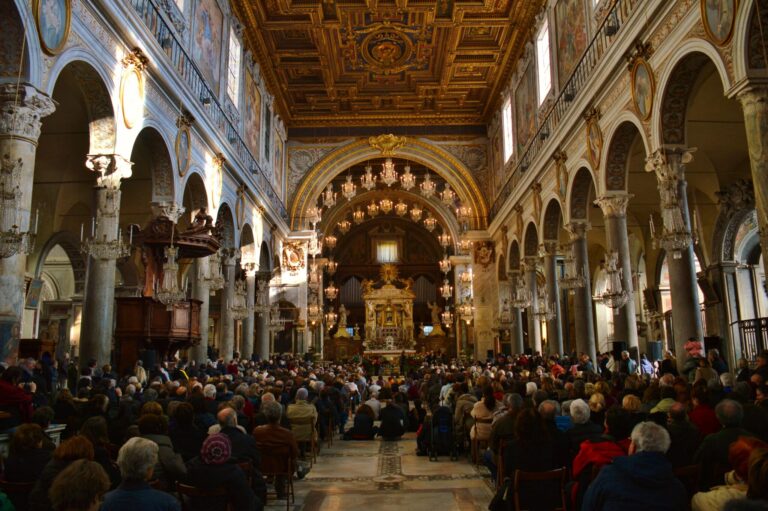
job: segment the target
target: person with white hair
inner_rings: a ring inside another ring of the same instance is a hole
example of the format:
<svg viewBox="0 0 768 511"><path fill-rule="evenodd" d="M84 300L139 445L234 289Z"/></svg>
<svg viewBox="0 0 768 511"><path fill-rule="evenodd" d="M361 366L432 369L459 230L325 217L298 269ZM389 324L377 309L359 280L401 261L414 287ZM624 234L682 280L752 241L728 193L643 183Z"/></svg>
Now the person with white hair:
<svg viewBox="0 0 768 511"><path fill-rule="evenodd" d="M316 407L312 404L308 402L308 390L302 387L297 390L294 403L289 404L286 411L286 415L291 424L291 429L302 451L302 457L304 453L305 444L312 442L313 430L312 423L317 423L318 413Z"/></svg>
<svg viewBox="0 0 768 511"><path fill-rule="evenodd" d="M144 509L156 511L181 511L180 503L172 495L151 488L148 483L153 479L155 466L158 461L159 448L155 442L139 437L134 437L127 441L119 451L117 461L122 477L122 483L114 490L106 494L101 509L103 511L134 511L138 509Z"/></svg>
<svg viewBox="0 0 768 511"><path fill-rule="evenodd" d="M587 489L581 509L596 510L620 509L628 511L652 509L661 511L686 509L688 502L687 492L684 485L675 475L666 454L670 446L670 436L665 428L653 422L641 422L635 426L632 432L628 456L615 457L612 463L603 467L596 478Z"/></svg>
<svg viewBox="0 0 768 511"><path fill-rule="evenodd" d="M603 431L602 426L590 420L591 415L591 411L588 404L582 399L575 399L570 404L570 415L573 425L566 433L569 443L569 448L571 459L577 454L583 441L588 440L596 440L602 435Z"/></svg>

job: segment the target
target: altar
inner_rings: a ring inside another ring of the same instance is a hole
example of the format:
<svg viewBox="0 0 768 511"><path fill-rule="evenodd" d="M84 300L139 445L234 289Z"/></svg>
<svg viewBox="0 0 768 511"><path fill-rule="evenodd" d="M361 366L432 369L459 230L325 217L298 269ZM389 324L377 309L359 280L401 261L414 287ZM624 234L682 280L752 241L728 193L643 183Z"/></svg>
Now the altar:
<svg viewBox="0 0 768 511"><path fill-rule="evenodd" d="M376 281L368 280L363 281L363 300L365 304L364 351L366 356L377 354L383 355L392 354L400 355L404 350L409 351L413 350L414 340L413 303L416 295L412 289L413 279L400 279L395 264L383 264L380 271L380 279Z"/></svg>

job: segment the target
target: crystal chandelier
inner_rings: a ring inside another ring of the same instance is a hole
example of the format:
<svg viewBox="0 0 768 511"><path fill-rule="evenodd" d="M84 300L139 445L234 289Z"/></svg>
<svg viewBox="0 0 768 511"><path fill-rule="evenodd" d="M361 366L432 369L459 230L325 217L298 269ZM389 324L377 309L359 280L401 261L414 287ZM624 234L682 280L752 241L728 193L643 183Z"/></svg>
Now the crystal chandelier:
<svg viewBox="0 0 768 511"><path fill-rule="evenodd" d="M435 228L437 224L437 220L433 217L431 213L428 213L428 217L424 219L424 224L426 229L430 232L432 232Z"/></svg>
<svg viewBox="0 0 768 511"><path fill-rule="evenodd" d="M472 215L472 210L470 206L462 205L456 209L456 215L462 229L462 231L466 231L469 227Z"/></svg>
<svg viewBox="0 0 768 511"><path fill-rule="evenodd" d="M358 225L360 224L364 221L365 217L365 213L361 210L359 206L358 206L352 215L354 223Z"/></svg>
<svg viewBox="0 0 768 511"><path fill-rule="evenodd" d="M328 287L325 288L325 295L327 299L332 301L335 300L338 295L339 290L335 285L333 281L331 281L328 286Z"/></svg>
<svg viewBox="0 0 768 511"><path fill-rule="evenodd" d="M338 318L338 316L336 312L332 309L330 311L325 314L325 320L328 330L331 330L335 325Z"/></svg>
<svg viewBox="0 0 768 511"><path fill-rule="evenodd" d="M351 223L349 220L345 219L337 223L340 232L341 232L342 235L348 233L351 228Z"/></svg>
<svg viewBox="0 0 768 511"><path fill-rule="evenodd" d="M313 231L311 236L308 242L308 253L314 257L322 253L322 246L323 242L319 238L317 231Z"/></svg>
<svg viewBox="0 0 768 511"><path fill-rule="evenodd" d="M391 159L392 158L387 158L382 165L383 169L380 175L380 180L389 187L398 181L398 175L395 169L395 165Z"/></svg>
<svg viewBox="0 0 768 511"><path fill-rule="evenodd" d="M372 200L370 204L367 207L367 211L368 213L372 218L377 216L379 213L379 206Z"/></svg>
<svg viewBox="0 0 768 511"><path fill-rule="evenodd" d="M443 284L440 288L441 296L446 299L448 299L452 297L453 293L453 287L449 284L449 280L447 278L443 280Z"/></svg>
<svg viewBox="0 0 768 511"><path fill-rule="evenodd" d="M369 191L376 187L376 176L373 175L371 166L367 165L365 168L365 174L361 178L361 186Z"/></svg>
<svg viewBox="0 0 768 511"><path fill-rule="evenodd" d="M429 173L427 173L424 180L420 186L421 190L421 194L426 198L430 198L435 194L436 190L436 185L434 181L432 181Z"/></svg>
<svg viewBox="0 0 768 511"><path fill-rule="evenodd" d="M459 252L463 254L469 253L472 247L473 242L470 240L463 238L461 239L460 239L458 244Z"/></svg>
<svg viewBox="0 0 768 511"><path fill-rule="evenodd" d="M461 320L463 320L467 324L471 323L473 317L474 309L471 299L466 298L461 304L457 306L457 312Z"/></svg>
<svg viewBox="0 0 768 511"><path fill-rule="evenodd" d="M172 244L164 248L165 260L163 264L163 276L160 288L156 290L155 295L158 301L166 305L166 310L172 310L174 304L178 303L186 299L186 291L178 286L178 267L177 258L179 249Z"/></svg>
<svg viewBox="0 0 768 511"><path fill-rule="evenodd" d="M556 313L553 306L551 306L548 298L548 294L546 289L542 287L538 289L537 295L537 309L534 315L542 321L550 321L554 319L556 315Z"/></svg>
<svg viewBox="0 0 768 511"><path fill-rule="evenodd" d="M380 201L380 208L382 212L382 213L387 214L393 209L393 204L392 200L388 198L385 198Z"/></svg>
<svg viewBox="0 0 768 511"><path fill-rule="evenodd" d="M530 290L525 284L524 279L520 276L518 276L511 304L514 307L518 309L524 309L529 307L532 302L532 295Z"/></svg>
<svg viewBox="0 0 768 511"><path fill-rule="evenodd" d="M402 199L398 201L398 202L394 207L395 213L399 216L401 217L408 213L408 207L406 203L402 201Z"/></svg>
<svg viewBox="0 0 768 511"><path fill-rule="evenodd" d="M622 278L623 274L623 270L618 267L618 252L613 250L610 254L606 254L606 271L608 275L608 281L606 289L600 297L603 304L614 310L614 315L619 315L619 309L627 303L629 296L627 290L623 288Z"/></svg>
<svg viewBox="0 0 768 511"><path fill-rule="evenodd" d="M314 325L321 320L322 316L322 311L319 305L315 302L308 304L307 313L307 318L313 326Z"/></svg>
<svg viewBox="0 0 768 511"><path fill-rule="evenodd" d="M333 187L332 183L329 183L326 188L323 194L323 205L327 208L331 208L336 205L336 192L333 191Z"/></svg>
<svg viewBox="0 0 768 511"><path fill-rule="evenodd" d="M129 240L127 244L123 242L121 231L118 226L117 239L111 240L106 239L105 233L99 241L95 236L95 231L98 224L94 218L92 221L92 233L91 238L83 239L83 229L81 224L81 252L86 255L98 260L121 259L130 256L133 228L130 229Z"/></svg>
<svg viewBox="0 0 768 511"><path fill-rule="evenodd" d="M415 176L411 172L411 168L409 164L404 167L404 173L400 177L401 187L405 190L409 190L413 188L416 184L416 180Z"/></svg>
<svg viewBox="0 0 768 511"><path fill-rule="evenodd" d="M285 324L288 320L280 317L280 310L278 304L275 304L269 308L269 322L268 329L272 332L278 332L284 330Z"/></svg>
<svg viewBox="0 0 768 511"><path fill-rule="evenodd" d="M247 317L249 310L247 306L247 298L246 283L242 280L238 280L235 284L234 303L229 307L233 318L236 320L241 320Z"/></svg>
<svg viewBox="0 0 768 511"><path fill-rule="evenodd" d="M444 189L441 193L441 199L444 204L449 207L453 205L456 196L455 192L451 189L449 184L445 183Z"/></svg>
<svg viewBox="0 0 768 511"><path fill-rule="evenodd" d="M682 212L678 205L670 207L662 206L662 231L661 235L657 235L652 214L649 219L650 234L652 241L652 245L655 250L659 244L666 252L671 252L674 259L681 259L683 251L687 249L696 240L688 230L683 219Z"/></svg>
<svg viewBox="0 0 768 511"><path fill-rule="evenodd" d="M314 226L321 221L322 209L316 206L313 206L307 209L307 218L310 223Z"/></svg>
<svg viewBox="0 0 768 511"><path fill-rule="evenodd" d="M453 314L450 310L448 306L446 306L444 311L441 314L441 320L444 325L449 328L453 323Z"/></svg>
<svg viewBox="0 0 768 511"><path fill-rule="evenodd" d="M498 321L499 325L503 328L511 326L512 322L512 316L510 307L508 299L504 299L499 312Z"/></svg>
<svg viewBox="0 0 768 511"><path fill-rule="evenodd" d="M414 222L418 222L421 219L423 211L419 206L418 204L414 204L410 211L410 214L411 218Z"/></svg>
<svg viewBox="0 0 768 511"><path fill-rule="evenodd" d="M460 283L465 286L471 286L473 278L472 271L471 267L468 266L460 273L459 278Z"/></svg>
<svg viewBox="0 0 768 511"><path fill-rule="evenodd" d="M38 218L36 214L34 231L22 232L19 218L20 204L22 194L19 185L22 162L21 158L15 161L6 154L3 158L0 168L0 258L7 258L19 254L27 254L32 251L37 230Z"/></svg>
<svg viewBox="0 0 768 511"><path fill-rule="evenodd" d="M584 287L586 283L583 268L577 270L575 259L572 252L572 246L571 249L571 253L566 256L564 260L565 272L563 276L559 279L560 287L568 291L570 295L575 295L576 289Z"/></svg>
<svg viewBox="0 0 768 511"><path fill-rule="evenodd" d="M450 246L451 242L451 237L447 232L443 232L438 236L438 240L440 244L443 248L447 248Z"/></svg>
<svg viewBox="0 0 768 511"><path fill-rule="evenodd" d="M204 277L209 286L210 294L215 295L216 291L223 288L225 284L225 278L224 278L221 266L221 257L219 252L215 252L209 256L209 262L208 275Z"/></svg>
<svg viewBox="0 0 768 511"><path fill-rule="evenodd" d="M331 258L327 261L326 266L326 270L330 276L334 275L338 267L338 263Z"/></svg>
<svg viewBox="0 0 768 511"><path fill-rule="evenodd" d="M445 274L446 274L451 271L451 264L450 260L446 254L439 262L439 267L441 272Z"/></svg>
<svg viewBox="0 0 768 511"><path fill-rule="evenodd" d="M342 194L349 202L356 194L356 185L353 183L351 175L346 175L346 181L341 185Z"/></svg>
<svg viewBox="0 0 768 511"><path fill-rule="evenodd" d="M325 236L324 240L325 244L328 248L332 250L336 247L337 241L338 241L336 236L332 234Z"/></svg>

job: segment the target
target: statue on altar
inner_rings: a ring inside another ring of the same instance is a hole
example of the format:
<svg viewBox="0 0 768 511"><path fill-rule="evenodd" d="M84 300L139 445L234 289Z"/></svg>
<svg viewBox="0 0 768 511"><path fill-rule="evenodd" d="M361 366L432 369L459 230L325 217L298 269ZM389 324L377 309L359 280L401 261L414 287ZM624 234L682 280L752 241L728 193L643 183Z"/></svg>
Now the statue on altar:
<svg viewBox="0 0 768 511"><path fill-rule="evenodd" d="M337 331L334 336L334 338L346 337L350 337L350 335L346 328L347 328L347 312L345 307L342 303L339 308L338 317L338 326Z"/></svg>
<svg viewBox="0 0 768 511"><path fill-rule="evenodd" d="M413 281L409 279L399 279L397 267L393 264L383 264L380 270L380 277L378 281L367 280L363 282L363 298L365 305L365 343L366 351L398 351L411 349L414 343L413 306L415 295L412 289Z"/></svg>
<svg viewBox="0 0 768 511"><path fill-rule="evenodd" d="M427 302L427 305L430 310L431 315L431 319L433 328L429 335L430 336L446 336L445 332L441 329L441 310L439 306L436 302Z"/></svg>

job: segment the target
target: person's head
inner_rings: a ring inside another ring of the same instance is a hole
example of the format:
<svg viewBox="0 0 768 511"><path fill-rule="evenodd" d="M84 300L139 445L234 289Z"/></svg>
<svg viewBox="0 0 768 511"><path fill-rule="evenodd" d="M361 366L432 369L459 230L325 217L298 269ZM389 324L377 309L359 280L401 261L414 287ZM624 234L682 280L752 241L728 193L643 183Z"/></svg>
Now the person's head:
<svg viewBox="0 0 768 511"><path fill-rule="evenodd" d="M729 446L728 453L728 463L734 470L737 476L740 480L745 482L748 480L749 468L749 461L751 453L757 449L764 449L768 448L768 444L754 437L741 436Z"/></svg>
<svg viewBox="0 0 768 511"><path fill-rule="evenodd" d="M493 391L492 386L488 385L483 388L483 402L488 410L494 410L496 406L496 402Z"/></svg>
<svg viewBox="0 0 768 511"><path fill-rule="evenodd" d="M584 400L580 399L576 399L571 402L570 407L570 413L572 420L574 424L586 424L590 419L590 413L591 411L589 406Z"/></svg>
<svg viewBox="0 0 768 511"><path fill-rule="evenodd" d="M636 425L632 431L631 436L631 442L629 450L629 454L633 454L641 452L655 452L665 454L669 449L671 442L669 434L665 428L653 422L645 421Z"/></svg>
<svg viewBox="0 0 768 511"><path fill-rule="evenodd" d="M200 455L202 461L207 465L221 465L227 463L231 456L231 441L227 435L220 433L216 433L207 437L202 445Z"/></svg>
<svg viewBox="0 0 768 511"><path fill-rule="evenodd" d="M617 407L612 407L606 412L605 419L605 427L608 433L616 440L622 440L629 437L634 423L632 417L631 412Z"/></svg>
<svg viewBox="0 0 768 511"><path fill-rule="evenodd" d="M686 407L683 403L675 402L668 411L668 416L670 421L675 422L685 422L687 419L687 412Z"/></svg>
<svg viewBox="0 0 768 511"><path fill-rule="evenodd" d="M218 424L223 428L229 427L233 428L238 426L237 417L237 412L233 408L227 407L219 411L217 415Z"/></svg>
<svg viewBox="0 0 768 511"><path fill-rule="evenodd" d="M158 402L154 401L150 401L143 404L140 410L140 416L150 415L163 416L163 411L162 407Z"/></svg>
<svg viewBox="0 0 768 511"><path fill-rule="evenodd" d="M747 498L757 500L768 500L768 448L757 448L752 450L752 452L749 457L748 483Z"/></svg>
<svg viewBox="0 0 768 511"><path fill-rule="evenodd" d="M110 487L110 480L102 466L96 462L82 459L73 462L56 476L48 492L51 504L55 511L94 511L98 509L100 504L100 498Z"/></svg>
<svg viewBox="0 0 768 511"><path fill-rule="evenodd" d="M622 360L628 360L629 358L629 352L627 351L623 351L622 350L621 355Z"/></svg>
<svg viewBox="0 0 768 511"><path fill-rule="evenodd" d="M119 450L117 462L123 480L134 481L148 481L152 479L154 467L158 460L159 447L156 443L150 440L139 437L135 437L128 440Z"/></svg>
<svg viewBox="0 0 768 511"><path fill-rule="evenodd" d="M602 393L596 392L590 396L589 401L589 407L591 411L597 413L602 412L605 408L605 399Z"/></svg>
<svg viewBox="0 0 768 511"><path fill-rule="evenodd" d="M758 355L757 357L756 364L759 368L763 366L768 365L768 350L762 350Z"/></svg>
<svg viewBox="0 0 768 511"><path fill-rule="evenodd" d="M21 424L14 432L9 447L9 452L14 455L19 455L28 451L41 448L44 438L44 434L42 428L36 424Z"/></svg>
<svg viewBox="0 0 768 511"><path fill-rule="evenodd" d="M93 446L109 443L109 439L107 429L107 423L105 418L101 416L94 416L86 420L81 427L80 431L80 435L84 436L90 440L95 445Z"/></svg>
<svg viewBox="0 0 768 511"><path fill-rule="evenodd" d="M280 422L282 413L282 406L274 400L262 401L261 406L261 411L264 415L267 420L270 424L277 424Z"/></svg>
<svg viewBox="0 0 768 511"><path fill-rule="evenodd" d="M508 393L504 395L503 402L505 407L508 412L513 413L518 413L522 408L523 404L523 400L520 394L514 393Z"/></svg>
<svg viewBox="0 0 768 511"><path fill-rule="evenodd" d="M191 427L194 422L194 410L193 406L189 403L185 402L180 402L176 409L176 412L174 418L178 426L185 427Z"/></svg>
<svg viewBox="0 0 768 511"><path fill-rule="evenodd" d="M216 387L212 384L208 384L204 386L203 390L203 394L205 398L210 399L214 399L216 395Z"/></svg>
<svg viewBox="0 0 768 511"><path fill-rule="evenodd" d="M155 415L143 415L138 421L138 427L141 435L165 435L167 432L167 424L163 417Z"/></svg>
<svg viewBox="0 0 768 511"><path fill-rule="evenodd" d="M308 397L308 391L306 388L302 387L297 390L295 398L296 402L302 401L306 401Z"/></svg>
<svg viewBox="0 0 768 511"><path fill-rule="evenodd" d="M741 404L736 401L728 399L724 399L717 404L715 411L718 420L723 427L737 427L741 425L743 418L743 409Z"/></svg>
<svg viewBox="0 0 768 511"><path fill-rule="evenodd" d="M53 421L55 414L54 410L48 406L43 406L36 409L33 413L31 419L32 423L39 425L43 429L47 429L52 421Z"/></svg>
<svg viewBox="0 0 768 511"><path fill-rule="evenodd" d="M622 402L622 408L628 411L632 412L636 412L640 411L642 404L640 398L632 394L628 394L623 397Z"/></svg>
<svg viewBox="0 0 768 511"><path fill-rule="evenodd" d="M554 421L556 417L560 415L561 408L559 402L552 400L544 400L538 407L538 411L542 419L546 421Z"/></svg>
<svg viewBox="0 0 768 511"><path fill-rule="evenodd" d="M90 440L83 436L77 435L62 442L55 450L53 454L54 459L65 461L74 461L80 459L94 460L94 447Z"/></svg>
<svg viewBox="0 0 768 511"><path fill-rule="evenodd" d="M21 368L17 366L13 366L6 369L2 374L1 379L15 386L22 380L23 372Z"/></svg>

